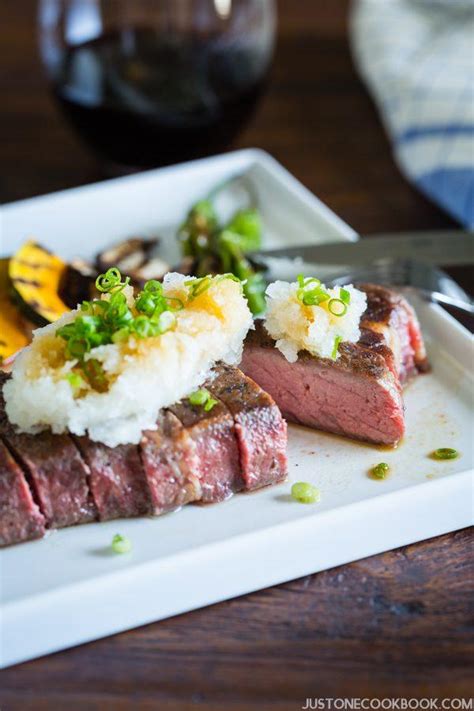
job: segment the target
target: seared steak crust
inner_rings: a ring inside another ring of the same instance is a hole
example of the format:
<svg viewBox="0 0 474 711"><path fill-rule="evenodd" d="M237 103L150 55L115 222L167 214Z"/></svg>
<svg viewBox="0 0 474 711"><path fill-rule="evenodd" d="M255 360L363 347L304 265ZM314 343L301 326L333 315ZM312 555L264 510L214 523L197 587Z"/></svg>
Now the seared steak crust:
<svg viewBox="0 0 474 711"><path fill-rule="evenodd" d="M372 332L367 332L367 334L363 333L361 338L367 338L368 346L360 340L357 344L347 343L341 343L339 347L339 358L335 361L328 359L318 358L305 351L301 351L298 356L298 362L310 364L316 359L321 362L325 362L338 369L352 372L356 372L369 378L381 377L386 371L385 352L390 352L383 342L383 336ZM273 350L275 349L275 341L269 335L264 326L264 321L259 319L255 323L255 329L248 333L245 346L255 346L259 348Z"/></svg>

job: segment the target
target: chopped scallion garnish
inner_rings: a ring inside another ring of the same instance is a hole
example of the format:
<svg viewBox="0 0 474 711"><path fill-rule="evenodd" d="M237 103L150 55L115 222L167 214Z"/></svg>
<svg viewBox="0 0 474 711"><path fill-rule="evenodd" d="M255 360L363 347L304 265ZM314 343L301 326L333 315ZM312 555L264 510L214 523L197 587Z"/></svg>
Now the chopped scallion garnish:
<svg viewBox="0 0 474 711"><path fill-rule="evenodd" d="M297 297L304 305L309 306L316 306L325 301L329 300L330 296L325 290L320 287L316 287L313 289L308 290L304 287L297 290Z"/></svg>
<svg viewBox="0 0 474 711"><path fill-rule="evenodd" d="M189 280L185 282L185 286L189 287L189 300L191 301L199 296L209 289L212 283L212 276L206 276L196 279Z"/></svg>
<svg viewBox="0 0 474 711"><path fill-rule="evenodd" d="M190 279L184 282L184 285L189 288L189 293L188 300L191 301L201 295L209 289L212 284L217 284L226 279L238 282L242 282L235 274L228 273L213 276L209 275L194 279Z"/></svg>
<svg viewBox="0 0 474 711"><path fill-rule="evenodd" d="M87 355L95 348L103 345L124 343L131 337L142 339L160 336L176 326L176 312L181 311L186 306L180 298L165 295L162 284L156 280L150 280L146 282L142 291L138 293L134 302L130 303L123 289L129 284L128 276L123 282L120 271L116 268L112 268L97 278L96 287L107 297L82 302L79 314L74 321L57 329L56 335L66 341L65 354L67 359L76 361L89 385L100 392L106 391L108 384L106 375L99 361ZM224 279L229 279L240 282L238 278L232 274L224 274L214 277L210 276L186 281L185 285L190 287L190 301L206 291L214 283L218 283ZM208 411L212 408L216 401L206 400Z"/></svg>
<svg viewBox="0 0 474 711"><path fill-rule="evenodd" d="M321 284L319 279L312 277L305 277L301 274L297 276L298 288L296 295L298 300L306 306L316 306L330 299L330 295Z"/></svg>
<svg viewBox="0 0 474 711"><path fill-rule="evenodd" d="M142 291L138 293L134 306L130 306L123 291L129 282L128 276L123 282L120 271L116 268L112 268L97 278L96 286L99 291L108 294L106 298L82 302L79 316L72 322L58 329L56 335L66 341L65 356L69 359L78 360L78 365L91 386L101 392L107 389L107 379L100 363L95 359L85 360L91 350L99 346L125 342L132 336L140 339L159 336L174 327L176 320L175 312L184 308L184 302L176 297L168 297L164 295L162 284L156 280L146 282Z"/></svg>

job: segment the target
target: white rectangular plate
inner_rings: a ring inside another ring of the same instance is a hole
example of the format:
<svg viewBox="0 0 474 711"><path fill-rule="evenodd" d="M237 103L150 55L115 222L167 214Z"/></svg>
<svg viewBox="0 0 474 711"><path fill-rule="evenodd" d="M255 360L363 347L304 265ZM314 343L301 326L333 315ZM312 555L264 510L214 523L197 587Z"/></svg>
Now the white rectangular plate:
<svg viewBox="0 0 474 711"><path fill-rule="evenodd" d="M468 332L438 307L416 303L434 371L413 382L406 391L407 436L397 450L382 450L298 427L290 427L289 448L290 474L287 482L250 495L242 494L215 506L188 506L183 511L154 519L145 518L87 525L55 532L42 540L8 548L0 553L1 598L0 627L0 663L5 666L344 563L470 525L472 521L472 343ZM1 254L9 254L30 234L65 258L78 254L87 258L111 241L133 234L164 234L166 254L177 256L173 233L190 204L226 177L246 171L255 185L265 222L267 244L356 239L355 233L272 159L260 151L249 150L7 205L0 210ZM289 496L292 481L311 481L322 491L319 505L296 504ZM133 541L133 553L121 556L110 553L110 541L116 531L126 535ZM430 451L441 446L456 447L462 454L458 460L438 463L429 458ZM386 481L374 481L367 476L368 469L381 460L389 462L392 472Z"/></svg>

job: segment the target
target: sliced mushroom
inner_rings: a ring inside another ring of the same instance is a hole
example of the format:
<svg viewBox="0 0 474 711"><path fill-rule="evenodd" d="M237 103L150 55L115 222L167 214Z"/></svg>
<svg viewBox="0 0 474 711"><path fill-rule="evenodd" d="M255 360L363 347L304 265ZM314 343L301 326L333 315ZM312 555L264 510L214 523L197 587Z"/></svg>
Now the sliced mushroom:
<svg viewBox="0 0 474 711"><path fill-rule="evenodd" d="M139 268L127 273L131 276L132 280L140 284L152 279L161 280L170 269L170 265L158 257L154 257L142 264Z"/></svg>
<svg viewBox="0 0 474 711"><path fill-rule="evenodd" d="M170 269L170 265L160 258L150 255L159 242L158 238L147 239L134 237L116 244L97 255L97 264L100 271L105 271L111 267L117 267L123 275L129 276L134 285L140 287L147 281L152 279L161 280Z"/></svg>
<svg viewBox="0 0 474 711"><path fill-rule="evenodd" d="M97 265L100 271L105 271L111 267L117 267L123 273L131 276L130 272L134 271L143 265L149 258L151 251L155 248L159 241L157 238L148 239L133 237L115 244L103 251L97 255Z"/></svg>

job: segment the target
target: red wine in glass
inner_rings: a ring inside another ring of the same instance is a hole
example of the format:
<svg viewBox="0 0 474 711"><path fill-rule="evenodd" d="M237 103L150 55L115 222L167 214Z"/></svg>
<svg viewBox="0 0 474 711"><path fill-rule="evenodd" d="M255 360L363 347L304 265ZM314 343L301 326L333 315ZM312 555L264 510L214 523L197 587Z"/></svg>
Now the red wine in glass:
<svg viewBox="0 0 474 711"><path fill-rule="evenodd" d="M215 153L227 148L252 113L266 81L269 62L269 52L248 41L245 36L197 35L192 33L170 34L144 27L136 27L109 32L89 41L64 47L53 77L53 91L63 110L80 135L100 156L115 164L134 167L148 167L173 163Z"/></svg>

